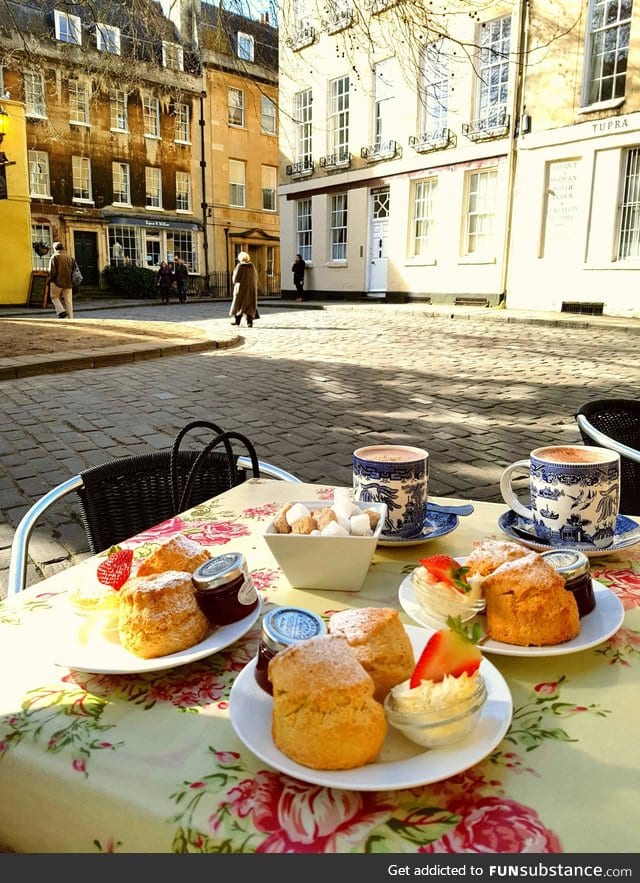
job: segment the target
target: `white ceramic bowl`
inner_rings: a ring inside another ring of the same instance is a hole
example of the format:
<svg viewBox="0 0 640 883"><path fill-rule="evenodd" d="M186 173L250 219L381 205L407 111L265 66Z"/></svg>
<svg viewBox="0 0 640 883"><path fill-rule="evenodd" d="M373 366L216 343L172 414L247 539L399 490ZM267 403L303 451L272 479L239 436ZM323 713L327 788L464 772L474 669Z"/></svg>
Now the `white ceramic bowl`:
<svg viewBox="0 0 640 883"><path fill-rule="evenodd" d="M446 704L431 707L427 710L418 712L404 712L395 710L393 706L393 689L386 697L384 707L388 722L412 741L426 748L437 748L457 743L470 734L477 724L481 710L487 698L486 686L482 676L478 674L476 688L473 694L465 699Z"/></svg>
<svg viewBox="0 0 640 883"><path fill-rule="evenodd" d="M358 591L362 587L384 524L387 508L385 503L355 503L362 510L375 509L381 516L372 536L330 536L290 534L281 534L276 531L273 518L267 525L263 537L275 559L292 586L296 588L342 591ZM332 501L290 501L291 505L300 502L310 510L332 507Z"/></svg>

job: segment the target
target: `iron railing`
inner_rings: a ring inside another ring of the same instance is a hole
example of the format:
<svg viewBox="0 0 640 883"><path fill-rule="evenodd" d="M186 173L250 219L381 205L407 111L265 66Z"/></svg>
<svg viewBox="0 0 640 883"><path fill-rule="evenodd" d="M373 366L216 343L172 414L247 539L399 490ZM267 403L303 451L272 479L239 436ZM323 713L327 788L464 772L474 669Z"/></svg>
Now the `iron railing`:
<svg viewBox="0 0 640 883"><path fill-rule="evenodd" d="M199 284L196 290L190 294L195 297L211 297L215 299L231 298L233 288L232 277L232 272L216 271L209 275L208 285L205 286L203 276L193 280ZM265 281L259 285L258 298L281 298L281 274L274 274L266 277Z"/></svg>

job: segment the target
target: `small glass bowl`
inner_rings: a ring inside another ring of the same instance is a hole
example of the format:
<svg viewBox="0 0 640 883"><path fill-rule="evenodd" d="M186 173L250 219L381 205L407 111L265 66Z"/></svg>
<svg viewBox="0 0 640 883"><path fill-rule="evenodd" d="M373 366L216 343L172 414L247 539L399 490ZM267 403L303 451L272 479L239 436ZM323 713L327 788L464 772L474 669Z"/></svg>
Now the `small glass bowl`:
<svg viewBox="0 0 640 883"><path fill-rule="evenodd" d="M459 742L468 736L478 723L482 707L487 700L487 692L484 680L480 674L475 675L477 682L475 691L464 699L441 705L432 707L427 710L415 712L405 712L394 710L393 705L394 700L393 695L395 688L385 697L384 708L389 724L400 731L412 741L426 748L436 748L448 746Z"/></svg>
<svg viewBox="0 0 640 883"><path fill-rule="evenodd" d="M448 617L460 617L462 622L466 622L472 619L475 615L484 611L486 607L486 599L482 596L471 602L469 597L456 592L440 584L432 584L425 579L423 567L416 567L411 574L411 582L421 607L429 615L445 625Z"/></svg>

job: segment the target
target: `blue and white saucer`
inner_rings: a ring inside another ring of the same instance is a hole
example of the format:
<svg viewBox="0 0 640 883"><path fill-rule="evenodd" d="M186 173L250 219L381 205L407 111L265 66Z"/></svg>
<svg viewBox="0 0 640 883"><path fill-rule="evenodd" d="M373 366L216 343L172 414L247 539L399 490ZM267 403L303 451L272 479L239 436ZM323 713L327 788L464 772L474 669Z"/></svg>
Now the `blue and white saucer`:
<svg viewBox="0 0 640 883"><path fill-rule="evenodd" d="M410 546L421 544L448 534L453 531L458 527L459 520L457 515L435 511L427 505L427 510L422 532L415 536L408 538L386 537L383 533L378 541L378 545L391 547Z"/></svg>
<svg viewBox="0 0 640 883"><path fill-rule="evenodd" d="M538 551L546 551L560 546L546 542L535 535L535 529L532 520L523 517L512 510L508 510L498 518L498 525L503 532L512 539L528 547ZM575 548L583 552L588 558L613 554L640 542L640 525L635 520L623 515L619 515L616 521L614 537L612 544L604 549L587 550L579 546L574 546L568 542L562 542L562 548ZM531 536L526 535L530 532Z"/></svg>

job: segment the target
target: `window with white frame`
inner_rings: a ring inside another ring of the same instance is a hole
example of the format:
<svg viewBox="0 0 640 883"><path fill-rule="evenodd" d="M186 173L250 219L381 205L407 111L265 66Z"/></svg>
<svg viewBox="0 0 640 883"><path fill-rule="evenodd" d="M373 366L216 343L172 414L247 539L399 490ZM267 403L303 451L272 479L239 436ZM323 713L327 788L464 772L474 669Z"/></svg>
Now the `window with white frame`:
<svg viewBox="0 0 640 883"><path fill-rule="evenodd" d="M330 82L329 97L329 118L328 123L329 153L343 153L348 152L349 142L349 76L335 79Z"/></svg>
<svg viewBox="0 0 640 883"><path fill-rule="evenodd" d="M254 60L254 37L245 33L239 31L237 34L237 55L239 59L246 61L253 62Z"/></svg>
<svg viewBox="0 0 640 883"><path fill-rule="evenodd" d="M30 197L51 197L48 153L44 151L28 150L28 156Z"/></svg>
<svg viewBox="0 0 640 883"><path fill-rule="evenodd" d="M87 85L76 80L69 80L69 117L71 123L85 125L89 125L89 94Z"/></svg>
<svg viewBox="0 0 640 883"><path fill-rule="evenodd" d="M116 224L109 227L108 234L110 259L112 264L120 265L126 263L142 266L144 262L143 258L144 250L144 228L133 226Z"/></svg>
<svg viewBox="0 0 640 883"><path fill-rule="evenodd" d="M342 261L347 259L347 192L331 195L330 223L330 259L333 261Z"/></svg>
<svg viewBox="0 0 640 883"><path fill-rule="evenodd" d="M275 102L266 96L261 96L261 126L262 132L269 134L276 134L276 107Z"/></svg>
<svg viewBox="0 0 640 883"><path fill-rule="evenodd" d="M182 103L176 103L174 111L175 115L175 141L182 143L190 143L190 105Z"/></svg>
<svg viewBox="0 0 640 883"><path fill-rule="evenodd" d="M296 250L305 261L310 261L312 254L312 200L309 198L296 201Z"/></svg>
<svg viewBox="0 0 640 883"><path fill-rule="evenodd" d="M32 71L24 71L24 82L26 113L26 117L31 117L46 118L45 92L44 79L42 72Z"/></svg>
<svg viewBox="0 0 640 883"><path fill-rule="evenodd" d="M91 165L89 158L76 156L72 156L73 202L92 202L92 197Z"/></svg>
<svg viewBox="0 0 640 883"><path fill-rule="evenodd" d="M262 208L266 211L276 211L276 200L277 172L275 167L262 165L261 169L262 177Z"/></svg>
<svg viewBox="0 0 640 883"><path fill-rule="evenodd" d="M33 249L33 263L32 268L35 270L47 270L51 255L52 241L52 236L50 224L31 223L31 236L32 246L39 244L43 244L49 248L49 252L45 255L39 255Z"/></svg>
<svg viewBox="0 0 640 883"><path fill-rule="evenodd" d="M273 277L275 274L275 246L266 246L266 277Z"/></svg>
<svg viewBox="0 0 640 883"><path fill-rule="evenodd" d="M145 177L146 199L145 204L147 208L157 209L162 208L162 186L161 169L153 167L145 167Z"/></svg>
<svg viewBox="0 0 640 883"><path fill-rule="evenodd" d="M421 75L421 132L437 132L447 127L449 88L448 58L443 39L431 43L424 48L422 56Z"/></svg>
<svg viewBox="0 0 640 883"><path fill-rule="evenodd" d="M620 224L617 253L617 260L631 259L636 260L640 259L640 148L635 147L626 151L622 184L622 198L620 208Z"/></svg>
<svg viewBox="0 0 640 883"><path fill-rule="evenodd" d="M173 251L175 256L180 255L184 261L190 273L199 273L199 267L197 241L197 235L190 231L175 230L168 234L167 245L168 250L171 243L168 236L173 235Z"/></svg>
<svg viewBox="0 0 640 883"><path fill-rule="evenodd" d="M63 42L79 45L81 44L81 22L79 17L56 9L54 10L55 34L57 40Z"/></svg>
<svg viewBox="0 0 640 883"><path fill-rule="evenodd" d="M376 64L374 71L374 118L373 123L374 143L376 147L389 140L393 131L394 124L393 113L394 83L392 66L395 60L387 59Z"/></svg>
<svg viewBox="0 0 640 883"><path fill-rule="evenodd" d="M585 67L584 102L587 106L596 103L625 97L625 90L633 1L629 0L590 0L589 9L587 44L587 53Z"/></svg>
<svg viewBox="0 0 640 883"><path fill-rule="evenodd" d="M413 189L411 251L411 257L418 257L433 254L434 249L433 242L433 233L435 225L435 199L437 188L437 178L430 178L424 180L416 181Z"/></svg>
<svg viewBox="0 0 640 883"><path fill-rule="evenodd" d="M239 127L244 127L244 94L242 90L235 88L228 88L228 125Z"/></svg>
<svg viewBox="0 0 640 883"><path fill-rule="evenodd" d="M188 172L176 171L176 210L182 212L192 212L191 197L191 176Z"/></svg>
<svg viewBox="0 0 640 883"><path fill-rule="evenodd" d="M152 96L145 96L143 99L143 109L144 131L145 137L149 137L160 138L160 118L159 99Z"/></svg>
<svg viewBox="0 0 640 883"><path fill-rule="evenodd" d="M113 190L113 202L116 204L131 205L130 174L129 164L120 162L112 162L112 168Z"/></svg>
<svg viewBox="0 0 640 883"><path fill-rule="evenodd" d="M121 132L128 132L128 93L124 90L115 89L110 91L110 104L111 130Z"/></svg>
<svg viewBox="0 0 640 883"><path fill-rule="evenodd" d="M116 55L120 55L121 48L120 35L120 28L115 26L103 23L96 23L96 39L98 51Z"/></svg>
<svg viewBox="0 0 640 883"><path fill-rule="evenodd" d="M480 27L478 38L480 49L478 59L478 117L483 123L485 129L504 125L506 116L509 82L509 63L511 18L507 16L487 22Z"/></svg>
<svg viewBox="0 0 640 883"><path fill-rule="evenodd" d="M296 144L296 161L310 163L312 159L312 89L307 89L295 94Z"/></svg>
<svg viewBox="0 0 640 883"><path fill-rule="evenodd" d="M163 67L174 70L184 71L184 56L183 47L175 43L166 41L162 41L162 63Z"/></svg>
<svg viewBox="0 0 640 883"><path fill-rule="evenodd" d="M495 213L497 172L494 168L466 173L466 182L467 203L466 212L465 250L467 254L489 257L495 256Z"/></svg>
<svg viewBox="0 0 640 883"><path fill-rule="evenodd" d="M245 207L246 192L246 165L244 161L235 160L229 159L229 205L239 207Z"/></svg>

